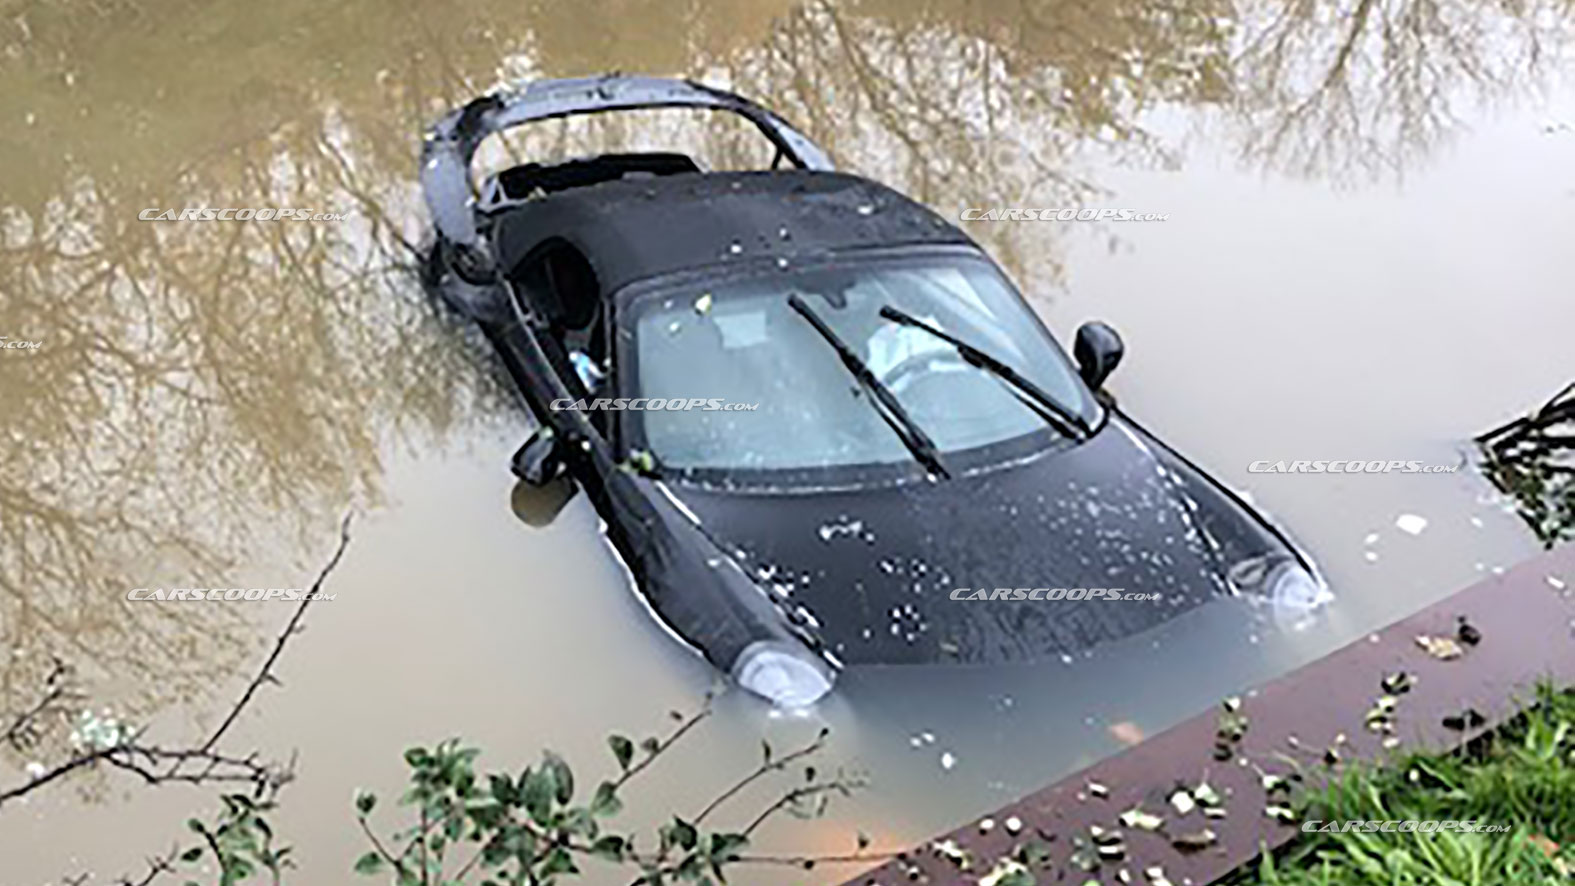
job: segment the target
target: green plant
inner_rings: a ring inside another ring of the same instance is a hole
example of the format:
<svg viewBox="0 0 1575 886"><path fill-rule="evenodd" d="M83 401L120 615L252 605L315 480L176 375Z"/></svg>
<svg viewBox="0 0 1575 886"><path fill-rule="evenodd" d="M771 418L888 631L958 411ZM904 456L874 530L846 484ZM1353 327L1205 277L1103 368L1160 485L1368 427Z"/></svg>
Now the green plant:
<svg viewBox="0 0 1575 886"><path fill-rule="evenodd" d="M404 753L411 780L399 803L411 810L412 821L386 840L379 838L370 821L379 800L365 791L355 798L356 816L371 847L353 865L358 874L389 877L397 886L447 886L463 883L548 885L581 873L581 864L591 860L630 867L634 884L725 883L728 868L741 863L793 864L808 869L825 860L879 860L884 856L867 851L869 841L860 834L854 854L831 858L746 855L754 831L779 812L808 818L822 814L831 795L847 795L864 782L840 771L825 779L805 761L823 748L828 732L780 758L763 742L761 763L690 816L676 815L646 836L614 828L626 786L709 713L709 705L690 717L672 712L676 727L666 738L649 737L638 743L615 733L607 741L617 772L586 792L566 759L550 751L515 776L507 772L478 773L474 766L480 752L452 738L432 748L414 747ZM710 818L749 785L772 775L784 775L794 782L742 826L711 827Z"/></svg>
<svg viewBox="0 0 1575 886"><path fill-rule="evenodd" d="M1532 706L1504 728L1456 754L1413 753L1381 765L1357 765L1319 791L1303 799L1306 820L1332 821L1469 820L1509 829L1504 832L1416 832L1346 830L1310 835L1278 853L1265 853L1254 869L1239 871L1225 882L1235 886L1516 886L1523 884L1570 884L1575 858L1565 846L1575 838L1575 694L1542 686Z"/></svg>

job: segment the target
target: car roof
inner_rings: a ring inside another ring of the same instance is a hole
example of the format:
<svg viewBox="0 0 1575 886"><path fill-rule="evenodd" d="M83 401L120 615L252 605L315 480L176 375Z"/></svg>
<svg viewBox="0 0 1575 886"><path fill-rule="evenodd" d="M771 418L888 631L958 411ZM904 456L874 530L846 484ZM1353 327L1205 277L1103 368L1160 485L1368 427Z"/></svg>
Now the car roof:
<svg viewBox="0 0 1575 886"><path fill-rule="evenodd" d="M493 232L494 251L502 268L510 274L545 244L568 242L589 260L604 298L637 279L768 256L787 259L859 248L921 244L975 245L967 235L928 208L883 185L853 175L829 171L779 170L766 172L720 172L623 179L549 194L508 208L497 218Z"/></svg>

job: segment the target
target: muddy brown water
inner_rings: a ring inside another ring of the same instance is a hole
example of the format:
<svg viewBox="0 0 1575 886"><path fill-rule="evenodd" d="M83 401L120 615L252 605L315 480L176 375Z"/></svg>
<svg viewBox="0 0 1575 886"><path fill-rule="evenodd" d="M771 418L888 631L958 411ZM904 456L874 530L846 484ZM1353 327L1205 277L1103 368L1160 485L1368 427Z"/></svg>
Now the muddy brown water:
<svg viewBox="0 0 1575 886"><path fill-rule="evenodd" d="M339 515L357 512L349 554L268 689L238 725L232 745L299 760L275 827L296 849L295 883L344 883L363 846L350 811L356 787L396 792L402 748L459 734L511 772L552 746L592 773L610 766L604 735L662 730L668 709L694 709L714 674L648 618L578 496L545 525L518 498L505 464L529 423L475 335L425 302L409 271L423 221L412 179L418 131L439 112L503 78L580 75L614 68L705 77L782 109L851 169L887 181L949 214L996 206L1113 208L1169 215L1163 222L970 222L964 226L1005 263L1064 342L1084 319L1112 321L1129 346L1112 386L1128 412L1289 526L1320 562L1339 599L1320 621L1294 630L1224 603L1083 659L1010 669L856 669L808 716L780 716L733 691L718 698L715 716L646 778L627 815L636 823L695 808L757 760L762 737L784 748L829 724L833 740L820 765L866 772L872 785L813 822L783 819L761 833L768 850L848 852L858 830L897 846L975 816L1261 680L1286 671L1538 549L1477 474L1249 474L1252 461L1353 458L1461 464L1465 439L1542 400L1569 380L1575 312L1575 104L1566 83L1570 3L1532 2L1513 19L1492 4L1308 3L1288 17L1224 3L1062 5L876 2L548 3L112 3L5 3L0 26L0 335L41 346L0 352L0 711L27 703L51 652L75 663L89 697L172 743L212 725L288 614L287 604L128 602L132 587L304 585L331 549ZM150 790L113 775L50 788L0 808L0 883L50 883L91 870L100 883L180 839L187 815L212 807L213 790L173 785ZM735 126L694 115L653 114L536 130L510 148L564 154L675 141L720 166L757 156ZM348 214L344 222L143 223L143 208L291 206ZM32 749L0 749L0 788L64 752L57 734ZM837 881L846 868L748 873L749 884ZM774 796L769 787L738 800L739 821ZM1396 525L1407 514L1428 521L1415 535Z"/></svg>

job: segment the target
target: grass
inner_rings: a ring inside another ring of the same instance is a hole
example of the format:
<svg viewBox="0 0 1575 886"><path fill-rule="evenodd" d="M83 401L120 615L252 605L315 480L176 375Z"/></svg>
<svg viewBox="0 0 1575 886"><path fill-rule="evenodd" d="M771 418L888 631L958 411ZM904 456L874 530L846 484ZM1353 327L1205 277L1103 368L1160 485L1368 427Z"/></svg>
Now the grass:
<svg viewBox="0 0 1575 886"><path fill-rule="evenodd" d="M1221 881L1228 886L1570 886L1575 880L1575 802L1575 689L1560 690L1540 686L1533 705L1499 730L1455 753L1413 753L1376 764L1356 764L1332 783L1304 798L1303 821L1475 820L1481 825L1510 827L1505 833L1312 832Z"/></svg>

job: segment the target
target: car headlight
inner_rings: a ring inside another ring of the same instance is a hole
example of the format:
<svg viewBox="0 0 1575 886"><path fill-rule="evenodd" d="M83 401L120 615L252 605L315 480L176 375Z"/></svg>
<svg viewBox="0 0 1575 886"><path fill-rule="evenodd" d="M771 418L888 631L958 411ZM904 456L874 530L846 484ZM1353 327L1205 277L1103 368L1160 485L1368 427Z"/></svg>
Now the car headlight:
<svg viewBox="0 0 1575 886"><path fill-rule="evenodd" d="M1233 593L1243 595L1255 605L1268 608L1277 622L1293 628L1305 627L1315 613L1333 601L1334 595L1320 577L1302 566L1298 561L1288 556L1261 556L1245 559L1229 570L1228 581Z"/></svg>
<svg viewBox="0 0 1575 886"><path fill-rule="evenodd" d="M762 640L752 643L739 654L732 669L735 681L749 691L785 708L802 708L814 703L830 691L833 685L829 669L820 665L785 642Z"/></svg>
<svg viewBox="0 0 1575 886"><path fill-rule="evenodd" d="M1326 605L1333 600L1333 594L1324 583L1298 564L1286 561L1271 573L1268 596L1276 610L1290 614L1309 613Z"/></svg>

